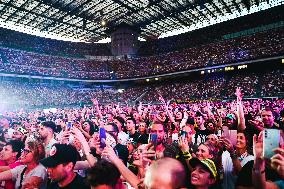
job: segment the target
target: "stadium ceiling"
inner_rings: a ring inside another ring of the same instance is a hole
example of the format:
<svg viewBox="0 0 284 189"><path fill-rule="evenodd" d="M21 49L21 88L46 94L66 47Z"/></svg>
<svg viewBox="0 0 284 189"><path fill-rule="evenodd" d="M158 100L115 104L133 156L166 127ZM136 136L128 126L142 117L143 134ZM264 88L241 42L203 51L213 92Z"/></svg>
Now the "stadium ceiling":
<svg viewBox="0 0 284 189"><path fill-rule="evenodd" d="M47 37L54 36L77 41L94 42L104 38L109 37L109 31L114 29L122 25L128 25L141 32L139 37L146 38L157 37L169 35L173 31L190 28L194 29L221 22L224 17L231 19L250 13L252 9L257 11L262 10L261 6L265 4L268 8L283 4L283 0L0 0L0 26L32 34L41 33ZM101 24L104 21L106 25Z"/></svg>

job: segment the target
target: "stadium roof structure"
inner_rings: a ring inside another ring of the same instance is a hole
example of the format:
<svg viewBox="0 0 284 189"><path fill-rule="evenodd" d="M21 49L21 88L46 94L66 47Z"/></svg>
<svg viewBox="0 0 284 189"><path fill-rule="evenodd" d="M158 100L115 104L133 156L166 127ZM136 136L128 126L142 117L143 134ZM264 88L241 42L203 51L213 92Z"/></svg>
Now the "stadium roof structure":
<svg viewBox="0 0 284 189"><path fill-rule="evenodd" d="M109 36L109 32L122 25L127 25L139 31L141 38L152 38L165 37L185 32L242 16L248 14L284 4L284 0L0 0L0 27L2 27L40 36L71 41L96 42Z"/></svg>

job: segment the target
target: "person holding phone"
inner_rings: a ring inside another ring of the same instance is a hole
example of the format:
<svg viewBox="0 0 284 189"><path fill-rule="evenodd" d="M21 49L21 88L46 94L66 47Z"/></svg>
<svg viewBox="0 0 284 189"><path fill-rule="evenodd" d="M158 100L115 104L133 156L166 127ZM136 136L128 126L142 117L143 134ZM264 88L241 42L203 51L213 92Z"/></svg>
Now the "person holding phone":
<svg viewBox="0 0 284 189"><path fill-rule="evenodd" d="M283 189L284 187L284 148L283 137L282 135L282 140L280 140L280 147L274 149L272 150L276 153L275 154L270 160L270 165L275 172L279 175L278 179L274 181L268 180L267 179L267 173L266 166L267 162L263 156L263 147L262 140L257 139L257 138L256 134L253 138L253 142L254 152L255 157L252 172L252 181L255 188L262 189Z"/></svg>
<svg viewBox="0 0 284 189"><path fill-rule="evenodd" d="M220 144L224 146L224 150L225 150L222 154L222 163L224 171L223 189L224 188L230 188L234 187L237 180L238 175L241 170L248 162L253 160L254 158L251 154L249 142L249 135L243 131L239 131L237 134L237 142L235 148L229 139L224 137L222 137L219 141Z"/></svg>

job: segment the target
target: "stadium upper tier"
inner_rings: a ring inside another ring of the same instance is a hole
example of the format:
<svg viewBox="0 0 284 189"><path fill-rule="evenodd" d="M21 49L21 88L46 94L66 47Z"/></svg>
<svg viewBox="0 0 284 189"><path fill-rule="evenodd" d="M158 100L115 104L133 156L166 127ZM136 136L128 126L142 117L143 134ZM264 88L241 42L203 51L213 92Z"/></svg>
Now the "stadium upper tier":
<svg viewBox="0 0 284 189"><path fill-rule="evenodd" d="M206 67L209 66L226 64L269 57L279 56L284 54L284 28L277 28L279 29L270 30L241 37L222 40L204 45L185 49L181 51L147 57L143 57L129 60L121 60L103 61L84 59L69 58L39 54L30 52L1 47L0 56L0 72L5 73L12 73L41 76L52 76L64 78L89 79L99 80L130 78L136 78L180 71Z"/></svg>
<svg viewBox="0 0 284 189"><path fill-rule="evenodd" d="M160 93L168 100L172 99L184 101L191 100L207 100L211 99L220 100L235 98L235 87L240 86L245 97L249 98L270 97L275 97L283 95L284 88L283 84L284 80L284 70L269 70L262 72L247 72L221 75L216 73L205 77L186 79L168 82L156 83L148 83L148 86L142 85L129 86L121 93L114 87L108 88L104 88L100 86L93 85L89 85L85 87L72 87L68 84L59 82L51 83L35 81L28 82L20 81L0 81L0 107L10 108L15 107L19 107L57 106L78 105L80 102L89 103L91 98L96 97L101 103L120 102L122 103L135 101L137 99L145 103L158 101Z"/></svg>

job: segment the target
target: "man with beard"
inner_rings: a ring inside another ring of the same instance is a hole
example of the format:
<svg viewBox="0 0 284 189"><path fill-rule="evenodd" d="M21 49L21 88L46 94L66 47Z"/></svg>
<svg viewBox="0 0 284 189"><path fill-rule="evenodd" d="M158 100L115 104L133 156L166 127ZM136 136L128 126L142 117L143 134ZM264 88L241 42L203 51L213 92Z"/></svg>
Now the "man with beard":
<svg viewBox="0 0 284 189"><path fill-rule="evenodd" d="M57 143L54 136L54 132L56 132L56 126L54 122L50 121L44 121L46 122L42 122L38 130L39 133L43 141L45 148L45 152L47 158L51 149L54 144Z"/></svg>
<svg viewBox="0 0 284 189"><path fill-rule="evenodd" d="M151 125L151 128L150 133L153 134L157 134L157 144L153 144L156 145L156 155L158 158L163 156L163 153L165 149L165 145L164 140L165 142L166 133L164 127L164 125L159 123L155 123Z"/></svg>
<svg viewBox="0 0 284 189"><path fill-rule="evenodd" d="M80 158L80 156L78 152L74 146L65 144L55 144L52 148L50 152L50 156L40 161L42 165L46 167L49 177L50 178L52 182L48 185L47 189L76 189L81 188L88 189L91 187L88 187L85 183L83 178L79 175L74 172L74 167L76 163Z"/></svg>

